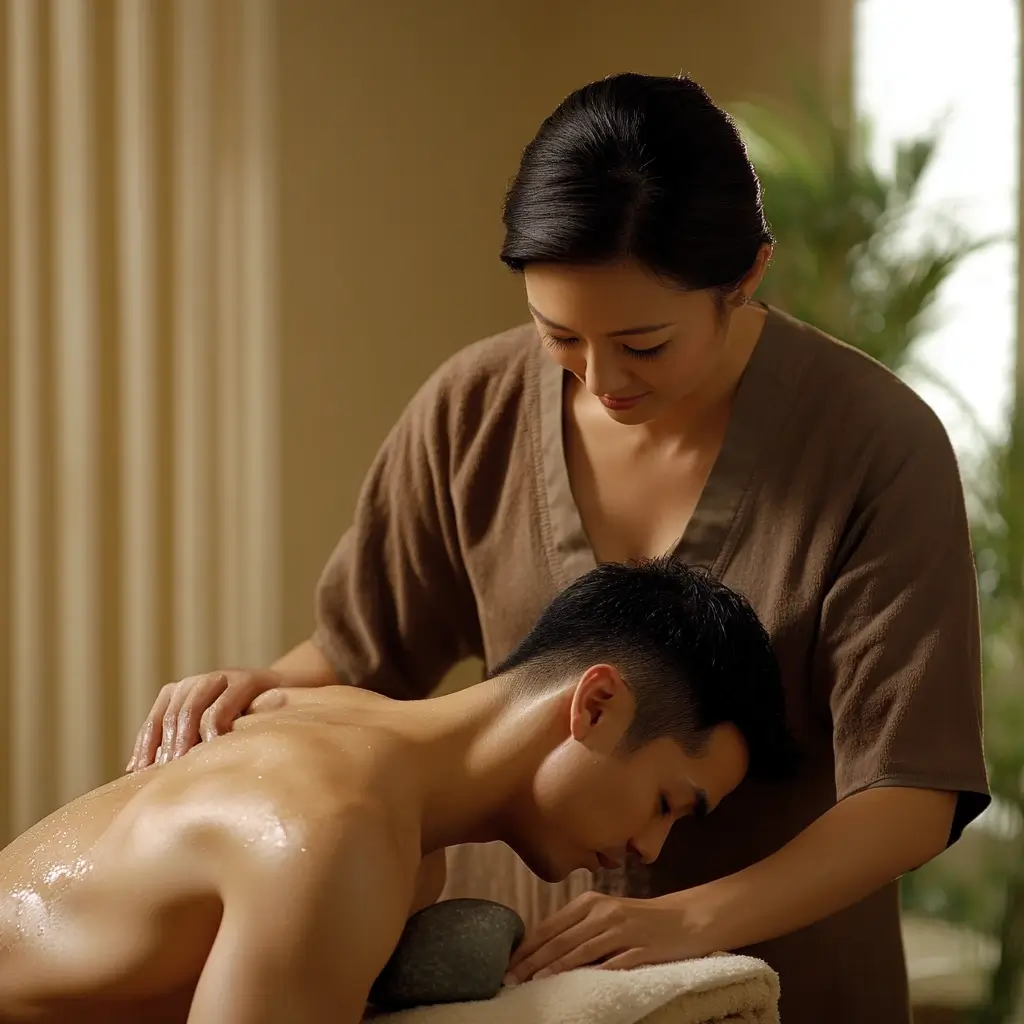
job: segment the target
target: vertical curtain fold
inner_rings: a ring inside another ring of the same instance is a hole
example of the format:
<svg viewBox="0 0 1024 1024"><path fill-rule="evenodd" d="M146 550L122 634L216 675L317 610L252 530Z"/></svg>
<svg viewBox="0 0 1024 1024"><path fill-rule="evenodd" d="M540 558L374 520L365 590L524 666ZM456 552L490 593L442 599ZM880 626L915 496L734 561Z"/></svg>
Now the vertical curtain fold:
<svg viewBox="0 0 1024 1024"><path fill-rule="evenodd" d="M5 416L0 473L5 570L0 671L0 841L8 839L57 806L122 771L133 735L162 684L185 674L229 663L263 663L280 647L277 371L273 87L273 0L169 0L0 0L2 185L0 385Z"/></svg>

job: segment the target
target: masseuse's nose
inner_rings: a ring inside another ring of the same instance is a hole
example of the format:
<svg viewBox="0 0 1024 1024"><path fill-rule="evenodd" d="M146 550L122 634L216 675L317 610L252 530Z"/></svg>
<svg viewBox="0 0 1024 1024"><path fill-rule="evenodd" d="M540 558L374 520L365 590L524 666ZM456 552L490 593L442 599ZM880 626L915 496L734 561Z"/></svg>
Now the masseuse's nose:
<svg viewBox="0 0 1024 1024"><path fill-rule="evenodd" d="M586 360L585 383L591 393L598 396L603 395L621 396L630 389L631 378L618 355L606 345L590 343L586 351Z"/></svg>

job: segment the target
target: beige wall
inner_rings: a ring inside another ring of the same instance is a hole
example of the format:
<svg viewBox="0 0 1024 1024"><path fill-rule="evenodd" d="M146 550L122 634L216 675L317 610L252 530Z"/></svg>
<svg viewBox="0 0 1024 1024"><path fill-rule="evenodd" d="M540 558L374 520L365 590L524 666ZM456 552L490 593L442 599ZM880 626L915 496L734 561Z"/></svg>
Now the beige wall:
<svg viewBox="0 0 1024 1024"><path fill-rule="evenodd" d="M585 81L622 69L693 74L721 100L786 93L789 73L802 65L842 96L848 89L850 0L790 0L784 5L636 0L486 2L422 0L0 0L0 577L0 840L122 768L132 735L161 684L192 670L265 661L309 632L314 579L350 516L358 486L375 449L417 385L455 348L523 319L521 286L497 261L502 189L539 122L568 91Z"/></svg>
<svg viewBox="0 0 1024 1024"><path fill-rule="evenodd" d="M324 0L281 0L278 6L279 65L283 539L284 565L283 636L291 644L309 630L311 593L319 568L350 515L362 475L380 441L417 385L445 356L474 339L523 320L521 285L498 263L501 194L523 148L543 118L567 92L588 80L621 70L693 75L723 104L739 98L787 96L790 74L803 67L840 96L848 95L853 0L789 0L784 4L663 0L591 0L587 3L529 0L513 4L439 2L356 4Z"/></svg>
<svg viewBox="0 0 1024 1024"><path fill-rule="evenodd" d="M11 603L14 597L11 586L10 555L15 540L11 535L9 510L11 501L10 475L11 469L9 415L0 414L0 721L9 721L9 686L6 679L11 662L10 653L12 636L9 628ZM9 316L8 285L10 273L8 246L0 243L0 407L5 414L10 405L6 393L10 377L10 347L1 340L8 332ZM5 795L10 791L10 766L8 758L0 754L0 845L9 831L9 800ZM0 196L8 196L8 129L7 102L0 102ZM4 200L0 205L0 239L8 238L8 203ZM7 54L7 18L0 18L0 53ZM0 746L9 746L9 738L0 733ZM0 87L0 95L6 99L7 88Z"/></svg>

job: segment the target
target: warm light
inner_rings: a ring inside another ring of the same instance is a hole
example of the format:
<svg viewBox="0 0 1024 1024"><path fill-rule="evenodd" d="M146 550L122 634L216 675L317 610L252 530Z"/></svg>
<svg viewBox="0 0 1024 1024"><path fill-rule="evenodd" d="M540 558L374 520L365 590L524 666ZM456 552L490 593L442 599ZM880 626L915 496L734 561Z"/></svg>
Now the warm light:
<svg viewBox="0 0 1024 1024"><path fill-rule="evenodd" d="M880 163L890 157L893 140L919 135L943 119L942 141L921 195L930 207L954 214L976 235L1015 235L1017 224L1019 42L1017 0L991 0L971 5L969 17L937 16L934 0L861 0L857 5L856 68L858 108L875 124L874 150ZM922 360L957 386L988 431L1000 436L1005 428L1011 396L1016 328L1016 245L1009 239L971 258L952 276L939 301L940 326L923 342ZM922 382L919 389L943 419L961 453L977 451L977 440L965 418L945 396Z"/></svg>

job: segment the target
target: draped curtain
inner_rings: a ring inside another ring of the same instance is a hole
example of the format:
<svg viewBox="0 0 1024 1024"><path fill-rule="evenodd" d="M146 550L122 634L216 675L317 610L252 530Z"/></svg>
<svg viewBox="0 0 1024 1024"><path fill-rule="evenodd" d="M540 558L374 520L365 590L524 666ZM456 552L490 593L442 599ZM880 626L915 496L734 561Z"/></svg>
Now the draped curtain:
<svg viewBox="0 0 1024 1024"><path fill-rule="evenodd" d="M0 0L0 490L0 841L12 837L53 808L123 771L133 736L163 682L215 665L266 663L280 652L278 463L272 0Z"/></svg>

